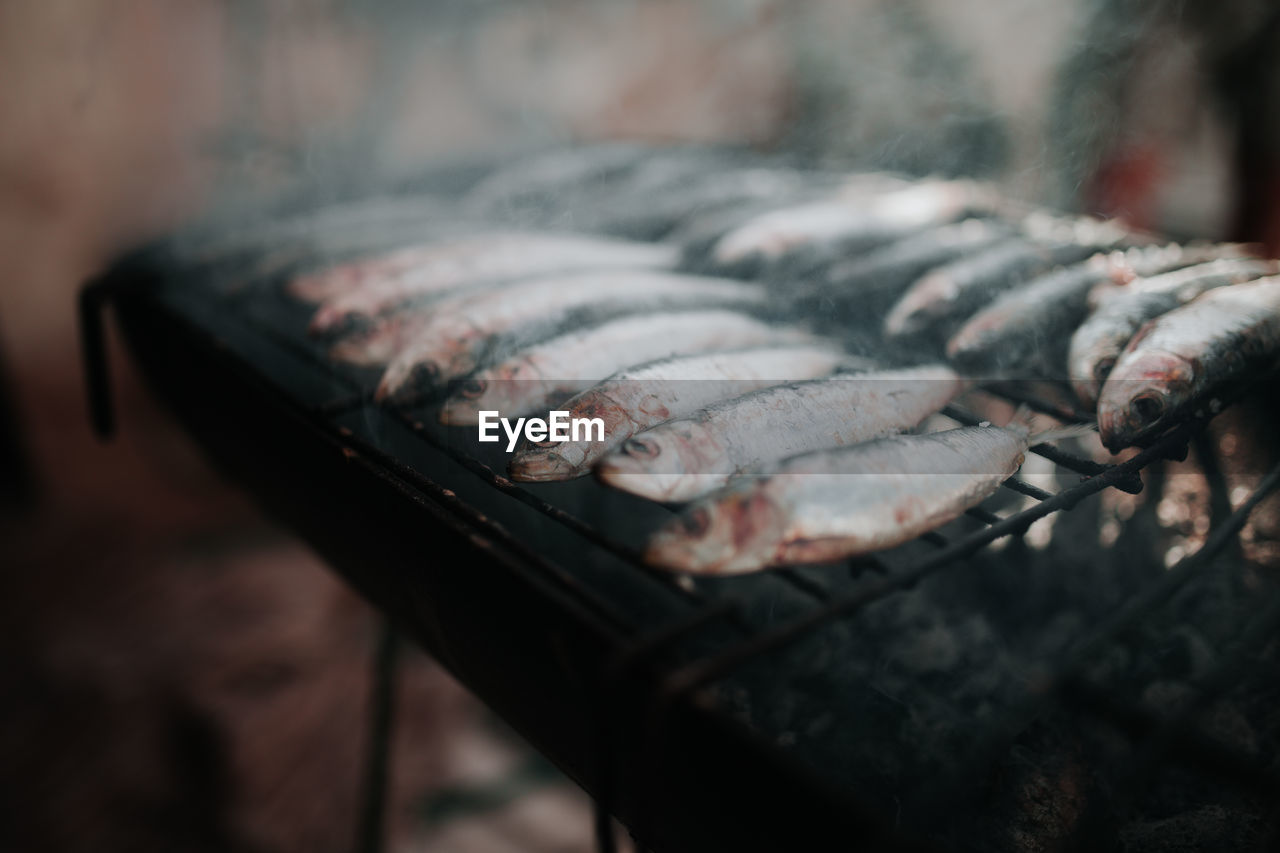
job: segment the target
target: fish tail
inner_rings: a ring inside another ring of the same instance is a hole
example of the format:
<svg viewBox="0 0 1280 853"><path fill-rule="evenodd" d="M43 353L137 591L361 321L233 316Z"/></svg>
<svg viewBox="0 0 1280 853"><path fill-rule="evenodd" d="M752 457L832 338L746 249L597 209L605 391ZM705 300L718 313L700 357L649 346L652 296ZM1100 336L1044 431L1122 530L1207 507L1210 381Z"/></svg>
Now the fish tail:
<svg viewBox="0 0 1280 853"><path fill-rule="evenodd" d="M1020 428L1026 431L1030 436L1034 431L1034 422L1036 415L1028 403L1020 403L1006 425L1007 428Z"/></svg>
<svg viewBox="0 0 1280 853"><path fill-rule="evenodd" d="M1097 422L1089 422L1066 425L1031 433L1028 440L1030 444L1035 444L1059 441L1074 438L1078 438L1095 434L1098 430Z"/></svg>
<svg viewBox="0 0 1280 853"><path fill-rule="evenodd" d="M1096 433L1098 429L1096 422L1072 424L1055 424L1046 428L1037 428L1036 422L1039 417L1028 404L1022 403L1018 407L1005 427L1024 430L1027 434L1028 445L1038 444L1082 437Z"/></svg>

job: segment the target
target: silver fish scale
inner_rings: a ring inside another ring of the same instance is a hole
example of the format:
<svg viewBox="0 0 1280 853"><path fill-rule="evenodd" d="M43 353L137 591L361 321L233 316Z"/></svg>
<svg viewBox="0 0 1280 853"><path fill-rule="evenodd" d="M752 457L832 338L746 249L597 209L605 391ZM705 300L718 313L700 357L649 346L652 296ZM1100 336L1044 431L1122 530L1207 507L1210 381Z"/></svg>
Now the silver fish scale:
<svg viewBox="0 0 1280 853"><path fill-rule="evenodd" d="M925 435L887 437L856 446L812 453L783 463L761 486L773 504L787 514L786 540L845 538L856 540L860 547L888 547L945 522L985 499L1018 470L1027 447L1027 433L1021 429L972 427Z"/></svg>
<svg viewBox="0 0 1280 853"><path fill-rule="evenodd" d="M958 388L953 374L926 369L918 372L907 371L859 375L784 386L759 392L710 408L698 419L716 434L727 448L735 470L753 467L766 460L780 458L814 448L818 442L829 441L832 446L862 441L913 426L946 403Z"/></svg>
<svg viewBox="0 0 1280 853"><path fill-rule="evenodd" d="M1276 262L1253 259L1227 259L1198 265L1137 282L1128 288L1111 291L1071 337L1068 369L1081 400L1091 404L1098 394L1102 380L1099 376L1109 361L1115 361L1145 322L1168 312L1204 293L1276 271Z"/></svg>
<svg viewBox="0 0 1280 853"><path fill-rule="evenodd" d="M1126 365L1148 351L1162 351L1181 356L1200 365L1202 369L1195 375L1192 393L1198 395L1229 378L1248 363L1280 352L1280 278L1270 278L1210 291L1191 303L1156 320L1140 340L1134 341L1116 366L1116 375L1123 376Z"/></svg>

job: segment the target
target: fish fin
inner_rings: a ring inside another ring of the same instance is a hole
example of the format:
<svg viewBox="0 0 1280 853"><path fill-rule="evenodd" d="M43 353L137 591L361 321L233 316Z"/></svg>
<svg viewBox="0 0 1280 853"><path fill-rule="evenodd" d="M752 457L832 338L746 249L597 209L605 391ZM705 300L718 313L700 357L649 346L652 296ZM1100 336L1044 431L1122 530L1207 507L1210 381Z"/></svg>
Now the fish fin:
<svg viewBox="0 0 1280 853"><path fill-rule="evenodd" d="M1028 440L1030 445L1082 437L1095 434L1098 430L1097 422L1088 422L1061 426L1054 428L1031 433Z"/></svg>
<svg viewBox="0 0 1280 853"><path fill-rule="evenodd" d="M1055 424L1048 428L1036 429L1036 421L1040 416L1032 410L1028 404L1022 403L1017 409L1007 425L1009 427L1021 427L1027 431L1030 445L1082 437L1096 433L1098 429L1096 422L1069 424Z"/></svg>
<svg viewBox="0 0 1280 853"><path fill-rule="evenodd" d="M1033 432L1033 425L1036 414L1027 403L1022 403L1017 406L1015 411L1006 425L1008 427L1021 427L1026 429L1029 435Z"/></svg>

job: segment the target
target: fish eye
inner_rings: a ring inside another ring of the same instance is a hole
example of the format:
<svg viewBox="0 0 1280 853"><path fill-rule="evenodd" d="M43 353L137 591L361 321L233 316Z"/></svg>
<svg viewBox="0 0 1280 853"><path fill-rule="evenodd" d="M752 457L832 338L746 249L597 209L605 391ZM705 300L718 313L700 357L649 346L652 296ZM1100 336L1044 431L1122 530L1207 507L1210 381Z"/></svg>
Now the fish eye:
<svg viewBox="0 0 1280 853"><path fill-rule="evenodd" d="M682 521L683 527L686 533L691 536L702 536L710 528L711 518L709 511L704 507L697 507L684 514Z"/></svg>
<svg viewBox="0 0 1280 853"><path fill-rule="evenodd" d="M427 362L421 362L413 366L410 376L410 382L418 384L430 384L435 382L439 374L439 371L435 364Z"/></svg>
<svg viewBox="0 0 1280 853"><path fill-rule="evenodd" d="M659 455L660 451L660 446L655 442L648 439L634 438L630 438L623 444L622 449L625 454L639 458L653 458Z"/></svg>
<svg viewBox="0 0 1280 853"><path fill-rule="evenodd" d="M476 399L482 396L486 390L487 384L485 381L476 379L468 379L459 384L458 391L461 396L467 399Z"/></svg>
<svg viewBox="0 0 1280 853"><path fill-rule="evenodd" d="M1134 416L1144 423L1150 423L1163 415L1165 410L1165 402L1161 396L1153 392L1138 395L1130 404L1130 409Z"/></svg>

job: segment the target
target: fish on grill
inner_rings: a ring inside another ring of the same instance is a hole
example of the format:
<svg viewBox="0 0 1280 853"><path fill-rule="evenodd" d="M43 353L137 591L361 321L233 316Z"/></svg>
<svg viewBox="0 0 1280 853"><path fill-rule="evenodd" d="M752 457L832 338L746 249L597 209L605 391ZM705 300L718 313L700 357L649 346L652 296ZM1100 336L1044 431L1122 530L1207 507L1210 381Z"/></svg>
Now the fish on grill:
<svg viewBox="0 0 1280 853"><path fill-rule="evenodd" d="M997 375L1013 370L1040 377L1060 376L1065 367L1065 343L1087 316L1089 294L1096 285L1106 282L1123 285L1140 277L1152 276L1224 256L1237 248L1206 244L1188 246L1168 245L1140 247L1098 255L1089 260L1041 275L1026 286L1005 293L972 316L947 342L948 361L967 372Z"/></svg>
<svg viewBox="0 0 1280 853"><path fill-rule="evenodd" d="M998 220L970 218L963 221L925 229L865 253L842 259L830 264L817 277L819 284L817 297L830 304L848 303L863 306L868 297L897 294L906 286L931 269L950 262L963 255L986 249L1012 235L1013 227Z"/></svg>
<svg viewBox="0 0 1280 853"><path fill-rule="evenodd" d="M938 411L963 390L964 384L949 367L934 365L915 368L876 371L792 384L762 390L710 406L686 418L671 420L633 436L600 462L595 473L608 485L657 501L686 501L720 488L736 475L798 453L862 441L911 428Z"/></svg>
<svg viewBox="0 0 1280 853"><path fill-rule="evenodd" d="M713 403L773 385L824 376L835 371L869 367L869 363L856 360L832 344L771 347L670 358L624 370L566 402L562 407L573 418L600 418L604 423L604 439L523 444L510 462L511 475L516 481L537 482L565 480L585 475L599 459L633 435L669 419L685 417Z"/></svg>
<svg viewBox="0 0 1280 853"><path fill-rule="evenodd" d="M427 306L413 306L375 319L366 327L358 328L337 340L328 350L328 357L335 361L360 367L384 367L430 326L434 316Z"/></svg>
<svg viewBox="0 0 1280 853"><path fill-rule="evenodd" d="M711 261L722 266L733 266L748 262L773 261L798 248L834 241L867 245L886 242L923 228L956 220L968 214L992 208L996 201L988 189L969 181L928 181L877 192L855 187L833 196L762 213L731 229L717 240L711 250Z"/></svg>
<svg viewBox="0 0 1280 853"><path fill-rule="evenodd" d="M338 330L355 318L372 318L392 308L461 287L565 271L606 268L670 268L676 261L677 251L671 246L574 235L508 233L479 235L404 250L393 257L377 259L334 270L328 274L349 278L350 287L323 302L312 320L311 330L317 334ZM375 265L369 274L363 272L366 262Z"/></svg>
<svg viewBox="0 0 1280 853"><path fill-rule="evenodd" d="M481 410L497 411L506 418L542 411L628 367L676 355L702 353L728 349L816 342L811 334L796 327L776 325L745 314L722 310L665 312L627 316L571 332L534 344L459 383L459 388L440 411L440 422L451 425L475 425Z"/></svg>
<svg viewBox="0 0 1280 853"><path fill-rule="evenodd" d="M944 331L965 319L997 296L1058 265L1077 262L1097 252L1098 246L1076 243L1040 244L1023 237L1012 237L977 253L959 258L932 271L918 280L904 293L885 318L883 332L887 338L906 338Z"/></svg>
<svg viewBox="0 0 1280 853"><path fill-rule="evenodd" d="M1114 452L1149 439L1172 425L1178 418L1259 371L1271 370L1280 364L1280 276L1210 290L1189 303L1148 322L1128 344L1102 388L1098 403L1098 423L1103 444Z"/></svg>
<svg viewBox="0 0 1280 853"><path fill-rule="evenodd" d="M624 313L714 307L762 307L767 296L762 286L728 279L639 270L603 270L530 279L455 297L421 309L431 316L391 361L377 391L379 398L390 397L409 385L441 385L506 355L519 345L555 334L578 322Z"/></svg>
<svg viewBox="0 0 1280 853"><path fill-rule="evenodd" d="M527 207L555 194L618 178L653 156L653 150L646 146L623 142L610 142L539 152L517 158L514 162L500 167L475 184L462 199L462 207L491 215L513 208Z"/></svg>
<svg viewBox="0 0 1280 853"><path fill-rule="evenodd" d="M206 268L225 281L218 286L225 292L232 293L251 287L282 285L286 290L291 283L333 267L371 257L398 252L407 247L464 239L474 234L492 232L494 226L464 220L455 216L431 215L424 213L412 218L386 217L370 217L342 227L305 227L292 238L259 244L252 248L222 256ZM328 291L319 284L320 297L304 289L305 302L319 303Z"/></svg>
<svg viewBox="0 0 1280 853"><path fill-rule="evenodd" d="M588 215L600 231L636 239L661 239L686 223L769 201L776 205L778 199L793 196L813 183L813 177L790 170L762 168L734 168L695 177L676 186L628 190L599 209L589 209Z"/></svg>
<svg viewBox="0 0 1280 853"><path fill-rule="evenodd" d="M1123 350L1143 324L1215 288L1241 283L1280 272L1280 265L1275 261L1242 257L1215 260L1145 279L1139 279L1122 288L1103 286L1094 290L1090 296L1094 310L1072 335L1069 346L1068 375L1082 404L1091 407L1096 403L1100 389Z"/></svg>
<svg viewBox="0 0 1280 853"><path fill-rule="evenodd" d="M443 234L439 239L422 241L382 253L368 254L328 265L317 265L314 269L293 277L285 286L285 292L293 298L316 305L348 296L361 289L400 278L416 270L435 266L443 268L448 262L465 263L465 256L480 254L486 245L499 246L505 242L523 236L514 232L484 229L458 234Z"/></svg>
<svg viewBox="0 0 1280 853"><path fill-rule="evenodd" d="M789 563L823 562L898 546L951 520L984 500L1020 468L1032 439L1028 426L1016 421L1005 427L977 426L919 435L896 435L792 457L758 476L744 478L693 504L652 537L645 553L646 562L666 569L703 574L736 574Z"/></svg>

